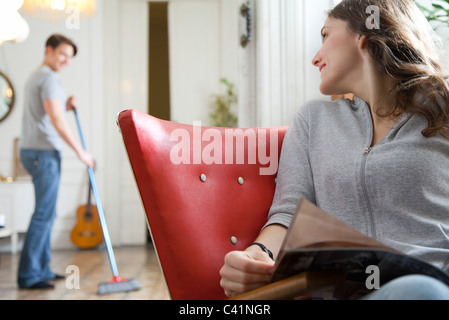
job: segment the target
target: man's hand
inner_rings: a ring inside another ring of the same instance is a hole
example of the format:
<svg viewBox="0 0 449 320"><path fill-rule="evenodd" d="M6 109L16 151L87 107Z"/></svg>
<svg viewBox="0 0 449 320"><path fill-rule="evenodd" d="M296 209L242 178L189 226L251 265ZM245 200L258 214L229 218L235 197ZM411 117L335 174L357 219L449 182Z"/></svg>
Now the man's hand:
<svg viewBox="0 0 449 320"><path fill-rule="evenodd" d="M78 102L75 96L71 96L67 99L66 104L66 110L69 111L73 110L74 109L78 108Z"/></svg>
<svg viewBox="0 0 449 320"><path fill-rule="evenodd" d="M90 168L94 168L95 166L95 161L92 155L89 153L83 150L80 150L80 152L78 154L79 159Z"/></svg>

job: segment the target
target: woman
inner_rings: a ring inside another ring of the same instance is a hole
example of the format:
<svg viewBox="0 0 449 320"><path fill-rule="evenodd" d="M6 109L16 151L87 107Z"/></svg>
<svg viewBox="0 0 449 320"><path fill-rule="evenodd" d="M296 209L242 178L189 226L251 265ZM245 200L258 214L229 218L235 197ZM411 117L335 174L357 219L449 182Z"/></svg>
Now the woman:
<svg viewBox="0 0 449 320"><path fill-rule="evenodd" d="M226 255L224 265L220 271L222 286L229 298L268 283L275 264L266 252L271 251L276 258L299 199L306 198L344 222L371 237L403 252L433 264L449 274L449 88L437 37L425 18L412 0L344 0L329 13L322 31L322 47L312 61L321 73L321 92L326 95L338 95L350 92L356 96L355 101L341 99L333 103L318 101L308 103L299 110L285 138L281 157L276 190L267 223L255 241L262 245L252 245L244 251L235 251ZM373 299L399 298L414 299L428 299L449 298L449 287L433 279L419 276L410 276L394 280L371 295ZM368 25L370 17L366 9L373 5L379 9L379 26ZM413 290L413 288L426 288L429 290Z"/></svg>

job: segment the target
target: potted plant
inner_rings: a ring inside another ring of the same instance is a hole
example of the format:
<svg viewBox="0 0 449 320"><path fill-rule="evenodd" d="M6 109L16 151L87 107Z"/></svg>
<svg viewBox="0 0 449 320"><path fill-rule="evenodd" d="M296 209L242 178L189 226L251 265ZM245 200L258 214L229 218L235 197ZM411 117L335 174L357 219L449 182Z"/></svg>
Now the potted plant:
<svg viewBox="0 0 449 320"><path fill-rule="evenodd" d="M414 1L417 5L424 13L429 22L438 22L445 25L449 26L449 0L432 0L431 4L431 8L426 7L420 4L419 1Z"/></svg>
<svg viewBox="0 0 449 320"><path fill-rule="evenodd" d="M238 123L237 117L233 114L231 109L233 105L237 103L238 99L236 94L234 90L234 84L230 83L227 79L223 78L222 77L221 81L226 87L226 93L222 95L216 95L212 107L213 109L209 116L211 120L211 125L217 127L236 127Z"/></svg>

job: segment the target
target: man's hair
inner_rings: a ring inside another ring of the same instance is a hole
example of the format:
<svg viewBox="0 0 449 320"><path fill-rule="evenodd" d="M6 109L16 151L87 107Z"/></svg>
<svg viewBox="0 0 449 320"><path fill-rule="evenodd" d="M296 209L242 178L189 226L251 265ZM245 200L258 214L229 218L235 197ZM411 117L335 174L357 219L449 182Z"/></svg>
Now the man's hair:
<svg viewBox="0 0 449 320"><path fill-rule="evenodd" d="M78 49L77 51L77 47L75 44L72 40L68 38L63 35L59 34L54 34L50 36L46 42L46 47L50 46L51 48L55 49L61 44L67 44L72 46L74 50L74 56L76 56Z"/></svg>

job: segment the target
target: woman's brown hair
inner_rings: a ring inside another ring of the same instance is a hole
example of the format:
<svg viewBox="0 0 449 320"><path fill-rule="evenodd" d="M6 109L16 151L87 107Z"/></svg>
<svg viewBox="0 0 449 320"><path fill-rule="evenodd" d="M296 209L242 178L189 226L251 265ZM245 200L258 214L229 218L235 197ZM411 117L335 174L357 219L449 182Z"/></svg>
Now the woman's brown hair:
<svg viewBox="0 0 449 320"><path fill-rule="evenodd" d="M421 132L426 137L432 137L439 133L449 140L449 97L448 76L444 61L445 57L442 49L442 42L430 25L424 15L412 0L344 0L329 12L329 17L346 21L350 30L356 33L367 37L369 52L379 71L387 73L396 80L396 84L389 94L388 102L389 107L377 111L378 115L383 117L397 116L403 113L420 114L427 119L428 127ZM367 8L377 8L379 25L367 25L370 15L376 12Z"/></svg>

